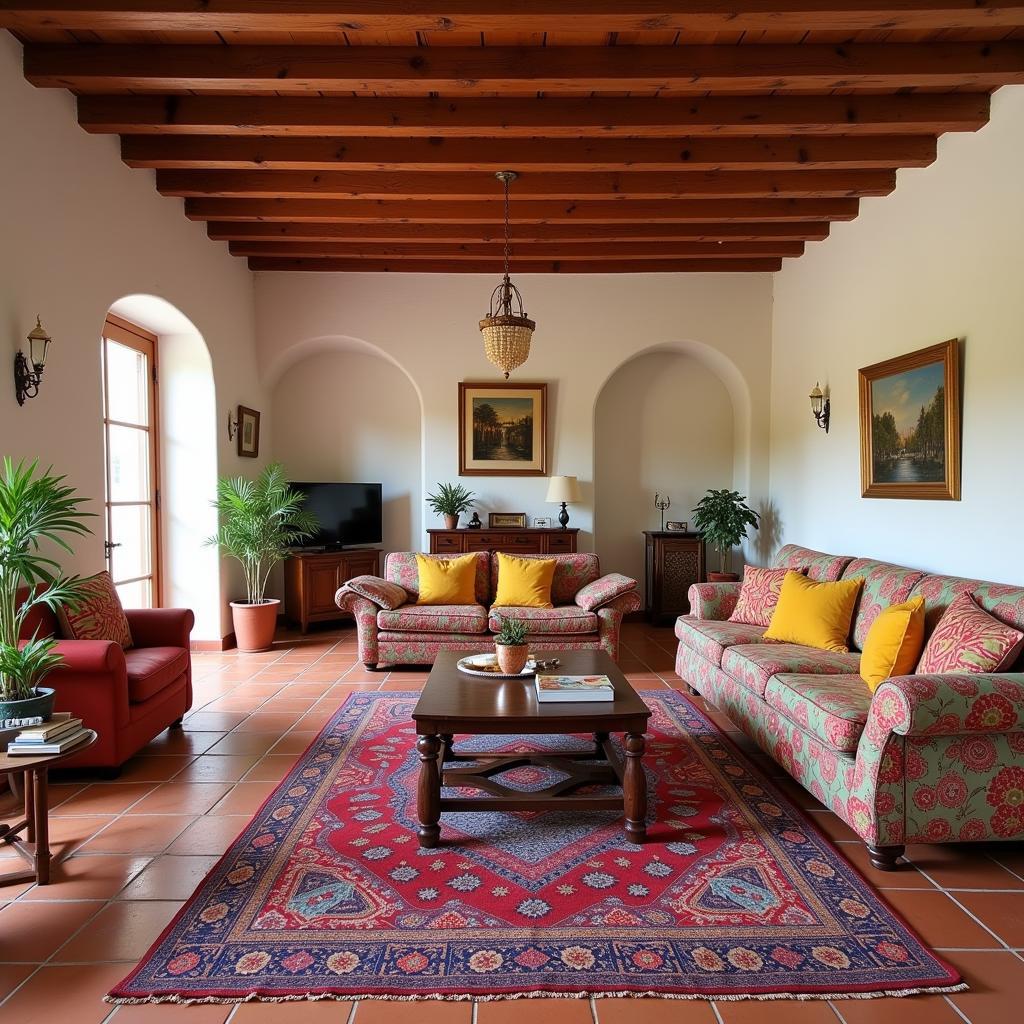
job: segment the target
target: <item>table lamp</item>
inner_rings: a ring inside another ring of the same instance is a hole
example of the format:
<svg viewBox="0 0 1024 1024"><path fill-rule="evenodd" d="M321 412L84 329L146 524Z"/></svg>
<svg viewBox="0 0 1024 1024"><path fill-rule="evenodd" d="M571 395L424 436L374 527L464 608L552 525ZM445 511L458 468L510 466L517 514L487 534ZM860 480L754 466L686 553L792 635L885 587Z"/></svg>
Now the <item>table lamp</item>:
<svg viewBox="0 0 1024 1024"><path fill-rule="evenodd" d="M567 503L577 503L582 499L577 478L573 476L554 476L549 479L549 486L546 501L550 503L561 503L561 509L558 515L558 520L564 530L569 524L569 515L566 507Z"/></svg>

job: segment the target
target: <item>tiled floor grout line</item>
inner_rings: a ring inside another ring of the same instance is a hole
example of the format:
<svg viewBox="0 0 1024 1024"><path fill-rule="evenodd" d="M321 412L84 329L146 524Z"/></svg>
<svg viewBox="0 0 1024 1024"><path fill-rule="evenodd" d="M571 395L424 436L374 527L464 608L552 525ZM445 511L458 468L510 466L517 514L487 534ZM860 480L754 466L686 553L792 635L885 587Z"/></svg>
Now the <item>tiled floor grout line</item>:
<svg viewBox="0 0 1024 1024"><path fill-rule="evenodd" d="M1006 950L1012 952L1012 948L991 928L987 925L974 913L956 898L951 892L940 885L925 871L919 868L922 874L936 885L942 893L986 931L990 933L1001 945Z"/></svg>

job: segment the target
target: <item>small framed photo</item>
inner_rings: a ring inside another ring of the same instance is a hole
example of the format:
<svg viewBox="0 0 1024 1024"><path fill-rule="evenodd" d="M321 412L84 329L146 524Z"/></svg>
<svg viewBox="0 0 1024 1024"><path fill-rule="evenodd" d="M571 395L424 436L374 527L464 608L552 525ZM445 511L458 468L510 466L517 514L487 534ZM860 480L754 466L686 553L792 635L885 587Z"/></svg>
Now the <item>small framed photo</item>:
<svg viewBox="0 0 1024 1024"><path fill-rule="evenodd" d="M527 513L489 513L488 520L488 524L489 528L525 528L527 525Z"/></svg>
<svg viewBox="0 0 1024 1024"><path fill-rule="evenodd" d="M260 412L239 404L237 416L237 454L241 457L258 457L259 453L260 425Z"/></svg>
<svg viewBox="0 0 1024 1024"><path fill-rule="evenodd" d="M552 519L549 517L533 517L533 528L539 528L548 529L552 528Z"/></svg>
<svg viewBox="0 0 1024 1024"><path fill-rule="evenodd" d="M688 532L688 521L667 521L665 525L666 526L666 530L676 532Z"/></svg>

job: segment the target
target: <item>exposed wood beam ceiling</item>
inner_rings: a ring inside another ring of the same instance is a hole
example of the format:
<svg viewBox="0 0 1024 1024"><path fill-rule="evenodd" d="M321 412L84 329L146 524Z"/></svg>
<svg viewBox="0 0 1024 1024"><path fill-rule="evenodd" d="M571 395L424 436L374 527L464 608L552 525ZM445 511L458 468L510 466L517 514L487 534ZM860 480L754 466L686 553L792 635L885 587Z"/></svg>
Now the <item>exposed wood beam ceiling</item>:
<svg viewBox="0 0 1024 1024"><path fill-rule="evenodd" d="M854 219L860 199L892 192L898 168L925 167L935 159L938 135L979 130L987 121L992 89L1024 80L1024 0L516 0L453 0L442 7L417 0L367 0L355 5L317 0L51 0L40 4L0 0L0 23L25 43L25 77L39 87L66 88L77 94L79 122L90 133L122 135L122 157L129 166L154 170L159 193L184 199L185 213L256 270L500 273L503 207L494 171L510 167L521 175L511 188L515 273L770 272L828 235L831 222Z"/></svg>

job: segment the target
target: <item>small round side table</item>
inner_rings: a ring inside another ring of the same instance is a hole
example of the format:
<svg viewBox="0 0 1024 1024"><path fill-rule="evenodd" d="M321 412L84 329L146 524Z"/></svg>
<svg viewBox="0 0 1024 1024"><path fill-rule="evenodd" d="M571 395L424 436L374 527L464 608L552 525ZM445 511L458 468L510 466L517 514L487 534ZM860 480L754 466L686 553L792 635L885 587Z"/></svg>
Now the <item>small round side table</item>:
<svg viewBox="0 0 1024 1024"><path fill-rule="evenodd" d="M29 881L42 885L49 884L50 866L61 858L51 858L48 833L48 772L49 768L91 746L97 739L96 731L88 730L86 736L72 748L61 753L37 756L0 754L0 776L23 772L24 802L24 819L12 825L0 825L0 842L11 845L28 863L31 869L0 874L0 885Z"/></svg>

